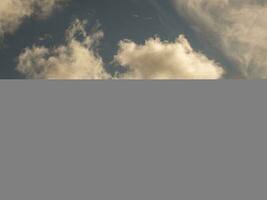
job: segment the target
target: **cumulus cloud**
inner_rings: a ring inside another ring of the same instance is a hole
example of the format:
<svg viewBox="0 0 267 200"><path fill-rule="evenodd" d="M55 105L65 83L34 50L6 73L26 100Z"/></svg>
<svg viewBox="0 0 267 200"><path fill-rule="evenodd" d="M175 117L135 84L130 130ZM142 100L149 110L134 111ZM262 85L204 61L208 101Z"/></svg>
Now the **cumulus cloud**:
<svg viewBox="0 0 267 200"><path fill-rule="evenodd" d="M119 42L119 49L117 53L114 57L115 62L126 69L125 72L118 72L114 78L106 71L102 59L97 52L97 47L104 33L97 28L89 34L86 30L86 21L75 20L66 31L66 40L64 44L54 48L49 48L42 46L38 46L34 45L33 47L24 49L18 58L17 70L23 74L28 78L39 79L109 79L113 78L120 79L217 79L221 78L224 72L220 65L209 59L201 53L194 51L186 38L182 35L174 42L162 41L158 38L150 38L145 43L140 45L130 40L124 40Z"/></svg>
<svg viewBox="0 0 267 200"><path fill-rule="evenodd" d="M12 33L19 27L25 18L35 15L35 16L43 18L46 17L51 14L51 12L61 4L61 3L66 0L1 0L0 3L0 38L4 36L5 34Z"/></svg>
<svg viewBox="0 0 267 200"><path fill-rule="evenodd" d="M106 79L110 77L106 72L103 66L103 62L101 58L97 53L96 47L99 41L103 36L103 32L99 30L95 30L93 33L89 34L86 31L86 21L75 20L66 32L66 42L62 45L55 48L47 48L43 46L34 46L31 48L26 48L21 54L18 59L18 63L17 70L29 78L40 79Z"/></svg>
<svg viewBox="0 0 267 200"><path fill-rule="evenodd" d="M115 57L115 62L127 69L126 73L120 74L119 77L126 79L219 79L223 74L223 69L218 64L213 61L208 59L206 56L199 52L194 51L186 38L181 34L174 43L162 41L158 38L150 38L142 45L136 44L135 42L128 40L120 41L119 48L117 55Z"/></svg>
<svg viewBox="0 0 267 200"><path fill-rule="evenodd" d="M223 54L239 68L244 77L251 79L256 79L260 78L267 79L267 20L263 17L267 15L267 1L263 0L172 0L174 1L179 12L181 14L187 19L199 34L203 36L203 39L208 38L206 42L210 42L215 46L219 48Z"/></svg>

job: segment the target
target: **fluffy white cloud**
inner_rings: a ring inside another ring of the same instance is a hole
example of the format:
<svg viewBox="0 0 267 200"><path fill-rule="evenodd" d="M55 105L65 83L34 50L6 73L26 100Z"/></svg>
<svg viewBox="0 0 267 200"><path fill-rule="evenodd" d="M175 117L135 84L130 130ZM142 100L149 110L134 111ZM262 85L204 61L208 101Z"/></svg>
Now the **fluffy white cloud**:
<svg viewBox="0 0 267 200"><path fill-rule="evenodd" d="M91 34L87 34L85 27L86 23L84 20L83 22L76 20L69 28L66 32L66 42L65 44L52 49L47 48L42 46L34 46L31 48L26 48L18 58L18 63L17 70L29 78L40 79L106 79L110 77L105 71L103 67L103 63L101 58L96 52L95 46L103 36L102 32L98 30ZM77 38L83 38L78 40Z"/></svg>
<svg viewBox="0 0 267 200"><path fill-rule="evenodd" d="M0 37L3 37L5 34L14 32L19 26L25 18L35 15L39 17L45 17L47 16L57 7L65 0L1 0L0 3Z"/></svg>
<svg viewBox="0 0 267 200"><path fill-rule="evenodd" d="M132 79L219 79L223 74L223 69L218 64L211 60L201 53L194 51L185 37L182 35L174 42L161 41L159 38L150 38L143 45L139 45L132 41L126 40L120 42L119 46L119 50L115 58L115 60L118 64L127 68L127 72L119 75L119 78Z"/></svg>
<svg viewBox="0 0 267 200"><path fill-rule="evenodd" d="M267 20L263 17L267 15L267 1L263 0L173 0L178 8L179 13L183 15L191 24L199 34L203 36L203 39L208 38L207 41L212 43L221 50L224 55L237 66L245 77L250 79L267 78Z"/></svg>
<svg viewBox="0 0 267 200"><path fill-rule="evenodd" d="M124 40L119 43L119 49L117 53L114 57L114 61L118 64L126 68L126 72L117 74L116 78L121 79L216 79L221 78L224 72L220 65L209 59L201 53L194 51L185 37L182 35L174 42L161 41L159 38L149 38L144 45L139 45L132 41ZM63 45L53 48L47 48L43 46L34 46L31 48L27 48L19 55L18 60L17 70L29 78L40 79L109 79L113 77L105 71L102 59L98 54L96 47L104 34L98 28L89 35L85 29L86 25L86 21L77 20L66 30L66 41Z"/></svg>

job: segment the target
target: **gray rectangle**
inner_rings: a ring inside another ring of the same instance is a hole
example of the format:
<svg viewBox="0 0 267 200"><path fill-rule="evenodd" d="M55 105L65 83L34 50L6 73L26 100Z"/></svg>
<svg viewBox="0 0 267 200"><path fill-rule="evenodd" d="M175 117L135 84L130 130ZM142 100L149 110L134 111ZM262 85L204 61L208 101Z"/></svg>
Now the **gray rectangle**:
<svg viewBox="0 0 267 200"><path fill-rule="evenodd" d="M266 132L267 120L267 91L266 82L240 81L99 81L0 81L0 199L7 200L92 200L178 200L249 200L253 199L262 200L266 199L267 177L266 169L267 137Z"/></svg>

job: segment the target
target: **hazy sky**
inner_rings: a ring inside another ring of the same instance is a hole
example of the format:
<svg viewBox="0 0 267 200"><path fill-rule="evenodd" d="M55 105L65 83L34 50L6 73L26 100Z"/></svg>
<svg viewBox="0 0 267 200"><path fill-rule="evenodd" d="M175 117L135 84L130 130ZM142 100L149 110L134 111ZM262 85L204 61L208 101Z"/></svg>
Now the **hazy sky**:
<svg viewBox="0 0 267 200"><path fill-rule="evenodd" d="M74 79L202 79L246 78L251 79L267 78L267 39L267 23L262 16L267 15L267 1L263 0L113 0L0 0L0 78Z"/></svg>

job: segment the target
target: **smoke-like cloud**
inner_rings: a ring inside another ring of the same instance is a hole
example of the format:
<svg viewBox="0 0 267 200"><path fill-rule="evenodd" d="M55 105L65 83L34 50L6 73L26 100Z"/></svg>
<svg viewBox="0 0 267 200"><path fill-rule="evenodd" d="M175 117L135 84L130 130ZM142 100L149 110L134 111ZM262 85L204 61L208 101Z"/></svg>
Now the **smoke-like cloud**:
<svg viewBox="0 0 267 200"><path fill-rule="evenodd" d="M115 62L127 69L126 73L120 74L119 77L126 79L216 79L221 78L224 72L220 65L209 59L201 53L193 50L190 44L184 36L180 35L174 43L162 41L158 38L150 38L143 45L139 45L132 41L126 40L120 42L119 46L119 50L115 58Z"/></svg>
<svg viewBox="0 0 267 200"><path fill-rule="evenodd" d="M0 3L0 38L4 36L6 34L13 33L21 24L25 18L29 17L34 16L42 18L46 17L51 14L52 11L56 8L61 5L61 3L66 0L1 0Z"/></svg>
<svg viewBox="0 0 267 200"><path fill-rule="evenodd" d="M34 46L31 48L27 48L22 52L18 58L17 70L23 74L28 78L39 79L108 79L112 78L119 79L218 79L222 77L224 71L220 65L209 59L201 53L194 51L186 38L182 35L174 42L162 41L158 38L150 38L143 44L139 45L132 41L128 40L122 40L119 44L119 49L117 53L114 57L114 62L119 65L125 68L125 72L118 72L114 78L105 71L104 65L101 56L97 53L97 49L95 48L103 36L103 32L97 29L89 35L86 31L86 21L75 20L66 32L66 43L55 48L47 48L43 46Z"/></svg>
<svg viewBox="0 0 267 200"><path fill-rule="evenodd" d="M224 55L236 66L237 66L244 77L251 79L267 78L267 21L265 17L267 14L267 1L263 0L173 0L180 14L184 16L197 32L201 35L203 39L208 38L206 41L219 48Z"/></svg>
<svg viewBox="0 0 267 200"><path fill-rule="evenodd" d="M34 46L31 48L26 48L21 54L18 59L18 63L17 70L29 78L38 79L105 79L109 78L109 76L104 69L102 60L100 56L99 56L95 47L99 41L103 36L103 32L97 30L90 34L85 31L86 21L75 20L66 32L66 42L62 45L55 48L48 48L41 46Z"/></svg>

